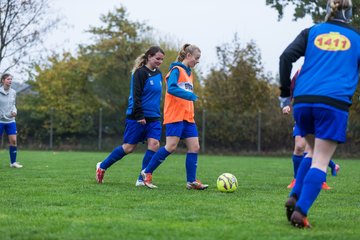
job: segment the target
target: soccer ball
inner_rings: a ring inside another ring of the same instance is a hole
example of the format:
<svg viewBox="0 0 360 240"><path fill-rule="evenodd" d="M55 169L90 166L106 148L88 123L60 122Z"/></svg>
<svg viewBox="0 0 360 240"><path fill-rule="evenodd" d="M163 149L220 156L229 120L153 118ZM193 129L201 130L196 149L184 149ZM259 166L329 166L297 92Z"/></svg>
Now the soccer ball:
<svg viewBox="0 0 360 240"><path fill-rule="evenodd" d="M236 178L233 174L229 173L224 173L220 175L217 180L217 187L219 191L228 193L233 192L237 189L238 185L238 182Z"/></svg>

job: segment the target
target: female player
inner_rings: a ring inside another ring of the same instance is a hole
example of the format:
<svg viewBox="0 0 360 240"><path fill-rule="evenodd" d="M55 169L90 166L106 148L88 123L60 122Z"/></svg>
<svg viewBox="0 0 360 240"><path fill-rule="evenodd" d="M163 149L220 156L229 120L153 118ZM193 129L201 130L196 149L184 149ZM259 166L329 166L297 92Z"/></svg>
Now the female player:
<svg viewBox="0 0 360 240"><path fill-rule="evenodd" d="M16 91L11 88L12 80L13 79L12 75L6 73L1 76L0 95L0 136L2 136L4 129L8 137L9 143L10 167L15 168L21 168L24 166L16 161L17 157L17 131L15 117L17 116L16 101Z"/></svg>
<svg viewBox="0 0 360 240"><path fill-rule="evenodd" d="M152 173L169 155L175 151L180 139L184 139L188 151L186 157L186 167L187 181L186 188L191 189L202 190L208 188L208 185L201 183L196 177L198 154L200 147L199 143L197 127L194 120L194 107L193 102L198 98L193 92L193 75L191 70L199 61L201 55L201 51L197 46L189 44L185 44L180 51L176 62L172 63L169 71L165 78L167 86L167 91L165 96L164 115L164 123L166 127L166 143L165 147L161 147L152 158L148 166L141 173L143 177L145 185L150 188L157 188L152 182Z"/></svg>
<svg viewBox="0 0 360 240"><path fill-rule="evenodd" d="M144 54L136 59L131 79L129 102L126 114L126 121L124 137L122 145L115 148L106 159L96 164L96 181L102 184L105 172L110 166L128 154L134 151L138 143L147 140L148 148L144 156L141 169L145 168L153 155L160 145L159 141L161 136L160 109L160 105L162 89L162 74L158 68L162 63L165 55L164 51L159 46L152 46ZM141 175L136 182L136 186L144 186Z"/></svg>
<svg viewBox="0 0 360 240"><path fill-rule="evenodd" d="M280 75L281 91L280 100L282 107L288 105L290 101L290 74L293 62L305 55L303 67L295 84L294 97L294 118L299 127L301 136L305 137L309 150L308 154L302 161L297 173L296 183L285 204L288 220L296 227L306 228L311 226L307 218L308 212L321 190L322 183L326 181L326 172L328 164L334 153L339 143L345 143L349 107L358 82L360 58L360 39L359 32L348 24L352 14L352 0L328 0L327 7L327 14L324 23L317 24L301 32L296 38L285 50L280 58Z"/></svg>

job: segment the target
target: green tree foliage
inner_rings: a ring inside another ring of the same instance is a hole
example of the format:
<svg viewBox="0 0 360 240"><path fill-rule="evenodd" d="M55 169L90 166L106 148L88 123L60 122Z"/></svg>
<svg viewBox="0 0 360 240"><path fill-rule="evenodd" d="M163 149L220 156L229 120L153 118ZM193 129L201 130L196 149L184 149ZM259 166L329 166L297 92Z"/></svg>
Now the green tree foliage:
<svg viewBox="0 0 360 240"><path fill-rule="evenodd" d="M125 9L121 7L100 17L104 26L98 27L91 27L89 31L93 36L95 43L87 46L82 46L80 50L80 58L89 63L90 69L90 73L89 78L91 81L93 93L104 108L104 113L105 119L114 118L123 118L124 112L127 105L127 101L129 93L129 86L134 60L141 54L142 54L149 45L148 41L144 39L144 34L151 29L137 22L132 22L127 19L127 14ZM111 130L120 126L118 121L117 124L110 126ZM118 132L123 129L117 129Z"/></svg>
<svg viewBox="0 0 360 240"><path fill-rule="evenodd" d="M266 0L266 5L267 5L273 8L278 12L278 17L280 21L284 14L285 8L289 6L294 6L294 11L293 16L295 21L306 16L311 16L311 17L315 23L323 22L326 14L326 10L327 0ZM353 13L352 26L358 27L360 23L360 0L352 0L353 6Z"/></svg>
<svg viewBox="0 0 360 240"><path fill-rule="evenodd" d="M92 92L89 84L87 72L89 67L86 62L79 61L68 53L65 53L61 56L56 55L49 58L49 64L45 66L36 65L37 76L35 81L30 82L32 89L37 94L26 95L22 101L21 107L22 111L28 114L30 118L36 120L34 122L42 125L32 129L42 136L46 134L49 128L51 116L53 114L53 119L54 133L59 137L71 138L77 135L91 135L95 134L93 120L94 122L94 116L99 106ZM25 125L31 126L33 122L29 122Z"/></svg>
<svg viewBox="0 0 360 240"><path fill-rule="evenodd" d="M265 75L262 65L260 52L254 42L247 43L243 48L239 40L235 35L234 42L217 47L217 54L219 61L219 67L211 69L211 72L204 82L205 101L204 105L207 113L206 120L207 129L211 129L211 131L207 131L207 143L213 146L228 148L235 150L256 150L257 143L258 123L259 114L266 119L266 124L271 122L271 126L263 125L262 130L264 132L266 128L268 133L274 134L275 126L279 126L280 120L282 116L278 108L278 103L276 98L275 87L270 84L271 78ZM290 135L291 126L283 131L288 135ZM273 129L272 133L269 129Z"/></svg>

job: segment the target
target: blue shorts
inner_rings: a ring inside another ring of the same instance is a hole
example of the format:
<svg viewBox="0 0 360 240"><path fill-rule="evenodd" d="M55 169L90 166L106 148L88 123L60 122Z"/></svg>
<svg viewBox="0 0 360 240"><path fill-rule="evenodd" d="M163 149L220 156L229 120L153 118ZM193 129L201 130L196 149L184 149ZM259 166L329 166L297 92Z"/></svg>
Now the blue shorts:
<svg viewBox="0 0 360 240"><path fill-rule="evenodd" d="M143 125L139 123L135 120L126 119L126 123L124 137L123 143L134 144L136 144L140 142L143 142L149 138L153 138L159 140L160 140L161 136L161 133L162 129L160 121L157 121L149 122L144 125Z"/></svg>
<svg viewBox="0 0 360 240"><path fill-rule="evenodd" d="M293 137L300 136L301 136L299 127L296 123L296 121L293 129Z"/></svg>
<svg viewBox="0 0 360 240"><path fill-rule="evenodd" d="M344 143L346 140L346 133L348 118L348 112L344 111L338 109L325 104L316 103L312 104L306 103L302 103L294 105L294 118L299 127L301 137L303 137L309 134L313 134L317 138L335 141L339 143Z"/></svg>
<svg viewBox="0 0 360 240"><path fill-rule="evenodd" d="M167 137L172 136L181 137L179 138L184 139L192 137L198 137L198 132L197 127L195 123L191 123L186 121L181 121L183 122L178 122L166 124L166 135Z"/></svg>
<svg viewBox="0 0 360 240"><path fill-rule="evenodd" d="M5 128L5 130L6 134L9 135L16 135L17 133L16 122L11 122L9 123L0 123L0 135L2 135Z"/></svg>

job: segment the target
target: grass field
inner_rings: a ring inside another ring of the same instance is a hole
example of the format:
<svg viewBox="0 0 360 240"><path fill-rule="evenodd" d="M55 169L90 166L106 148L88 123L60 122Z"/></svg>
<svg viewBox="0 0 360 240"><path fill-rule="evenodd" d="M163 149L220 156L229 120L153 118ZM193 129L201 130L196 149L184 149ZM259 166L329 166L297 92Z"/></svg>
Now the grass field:
<svg viewBox="0 0 360 240"><path fill-rule="evenodd" d="M205 191L190 191L185 189L185 176L184 155L172 155L155 173L152 180L160 188L153 190L134 186L140 166L142 154L129 155L114 165L107 171L102 186L95 182L95 168L96 162L106 157L107 153L85 152L54 152L20 151L18 155L19 162L25 164L23 169L9 169L8 151L2 150L0 156L0 239L182 239L360 239L360 183L359 179L360 161L335 159L342 166L338 177L333 177L328 174L328 183L333 189L322 192L310 211L309 218L313 229L295 229L287 222L283 205L290 191L286 187L292 178L292 164L290 159L271 157L247 157L199 156L198 178L211 186ZM216 179L222 172L231 172L238 178L239 186L237 192L228 194L216 190Z"/></svg>

